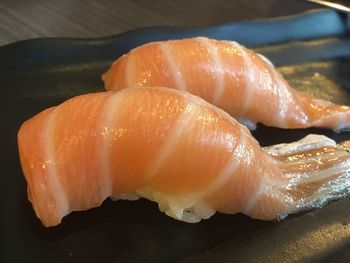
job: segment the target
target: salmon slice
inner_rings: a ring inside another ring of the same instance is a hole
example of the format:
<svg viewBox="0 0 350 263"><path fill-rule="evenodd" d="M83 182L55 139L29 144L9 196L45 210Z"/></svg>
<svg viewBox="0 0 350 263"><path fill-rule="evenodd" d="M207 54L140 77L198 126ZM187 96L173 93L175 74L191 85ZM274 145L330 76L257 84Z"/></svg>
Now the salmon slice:
<svg viewBox="0 0 350 263"><path fill-rule="evenodd" d="M246 127L240 124L224 111L189 93L172 89L171 88L132 88L117 92L108 92L82 95L68 100L56 107L45 110L24 123L18 133L19 154L24 175L28 185L28 195L37 216L46 227L58 225L64 216L73 211L84 210L99 206L106 198L134 200L141 197L157 202L160 210L173 218L187 222L196 222L210 217L217 211L231 214L242 212L254 218L266 220L281 218L292 212L322 206L327 200L338 197L348 189L349 181L350 154L330 139L315 136L290 145L279 145L262 149Z"/></svg>
<svg viewBox="0 0 350 263"><path fill-rule="evenodd" d="M319 127L328 128L337 131L350 129L350 107L341 105L336 105L326 101L307 96L291 88L281 75L277 71L269 60L263 56L252 51L233 41L219 41L202 37L190 39L156 42L151 43L137 47L114 62L111 67L102 77L106 90L119 90L131 87L162 86L186 91L201 97L209 102L222 109L246 125L251 129L255 129L257 122L265 125L283 128L296 128Z"/></svg>

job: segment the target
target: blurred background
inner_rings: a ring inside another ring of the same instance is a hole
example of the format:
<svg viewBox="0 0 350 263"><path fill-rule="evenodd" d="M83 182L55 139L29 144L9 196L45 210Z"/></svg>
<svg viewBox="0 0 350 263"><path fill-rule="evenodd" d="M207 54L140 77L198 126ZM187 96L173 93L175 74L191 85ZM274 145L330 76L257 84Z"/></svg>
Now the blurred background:
<svg viewBox="0 0 350 263"><path fill-rule="evenodd" d="M314 4L300 0L181 0L177 1L163 0L115 0L85 1L71 0L67 1L39 0L34 1L28 0L0 0L0 46L13 42L26 39L42 37L59 37L92 38L112 35L142 27L157 26L205 26L230 22L295 14L320 7Z"/></svg>

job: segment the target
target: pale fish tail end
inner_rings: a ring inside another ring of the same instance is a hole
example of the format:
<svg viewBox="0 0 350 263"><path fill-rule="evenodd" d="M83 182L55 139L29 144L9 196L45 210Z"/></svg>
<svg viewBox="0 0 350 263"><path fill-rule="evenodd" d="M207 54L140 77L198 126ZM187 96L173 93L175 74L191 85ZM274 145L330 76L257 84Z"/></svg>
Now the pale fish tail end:
<svg viewBox="0 0 350 263"><path fill-rule="evenodd" d="M279 184L272 188L278 191L284 199L285 208L276 215L276 220L282 220L289 214L294 214L299 212L312 210L320 208L329 203L347 196L350 194L350 140L337 145L332 139L322 135L309 135L301 140L290 144L282 144L264 148L264 150L282 160L283 178Z"/></svg>
<svg viewBox="0 0 350 263"><path fill-rule="evenodd" d="M339 105L331 103L331 102L319 99L310 99L304 103L304 111L305 109L308 116L309 122L307 127L315 127L331 129L336 132L350 131L350 107L345 105Z"/></svg>

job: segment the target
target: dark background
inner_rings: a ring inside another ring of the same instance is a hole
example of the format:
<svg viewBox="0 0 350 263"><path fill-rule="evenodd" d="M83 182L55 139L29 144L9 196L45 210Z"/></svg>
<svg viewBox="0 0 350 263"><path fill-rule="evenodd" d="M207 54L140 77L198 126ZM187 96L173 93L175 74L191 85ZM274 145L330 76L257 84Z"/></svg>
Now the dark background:
<svg viewBox="0 0 350 263"><path fill-rule="evenodd" d="M0 0L0 46L12 42L25 39L43 37L63 37L86 38L108 36L142 27L155 26L205 26L230 22L294 14L317 7L317 5L299 0L181 0L177 1L161 0L106 0L94 1L90 0L84 1L64 1L42 0L33 1L29 0Z"/></svg>

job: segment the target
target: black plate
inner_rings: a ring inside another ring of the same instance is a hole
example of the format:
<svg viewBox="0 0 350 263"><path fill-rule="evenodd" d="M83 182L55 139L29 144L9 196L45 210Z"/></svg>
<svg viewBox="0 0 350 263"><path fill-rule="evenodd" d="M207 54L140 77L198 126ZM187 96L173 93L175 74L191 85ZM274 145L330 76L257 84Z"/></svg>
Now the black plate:
<svg viewBox="0 0 350 263"><path fill-rule="evenodd" d="M139 30L108 38L87 40L67 39L39 39L14 43L0 48L0 81L3 93L0 106L2 115L1 136L1 152L0 203L1 207L0 262L134 262L215 261L219 259L225 261L251 262L262 261L272 262L302 260L326 261L331 258L350 261L348 240L350 235L350 199L344 199L329 205L317 211L292 216L279 223L253 220L241 214L233 215L217 214L210 219L194 225L176 221L160 213L154 203L144 200L133 202L122 201L114 202L106 200L101 207L84 212L74 213L66 217L61 225L48 229L44 228L36 217L26 197L26 185L20 168L17 150L16 133L21 123L41 110L61 102L72 96L104 89L99 77L117 57L140 44L155 40L181 38L201 35L221 39L232 39L254 48L271 59L295 88L306 90L321 97L350 105L350 52L347 17L332 11L322 10L295 16L270 20L246 22L207 28L154 28ZM260 126L254 134L263 145L298 139L309 133L321 133L340 141L350 138L350 133L336 134L330 131L313 129L305 130L280 130Z"/></svg>

